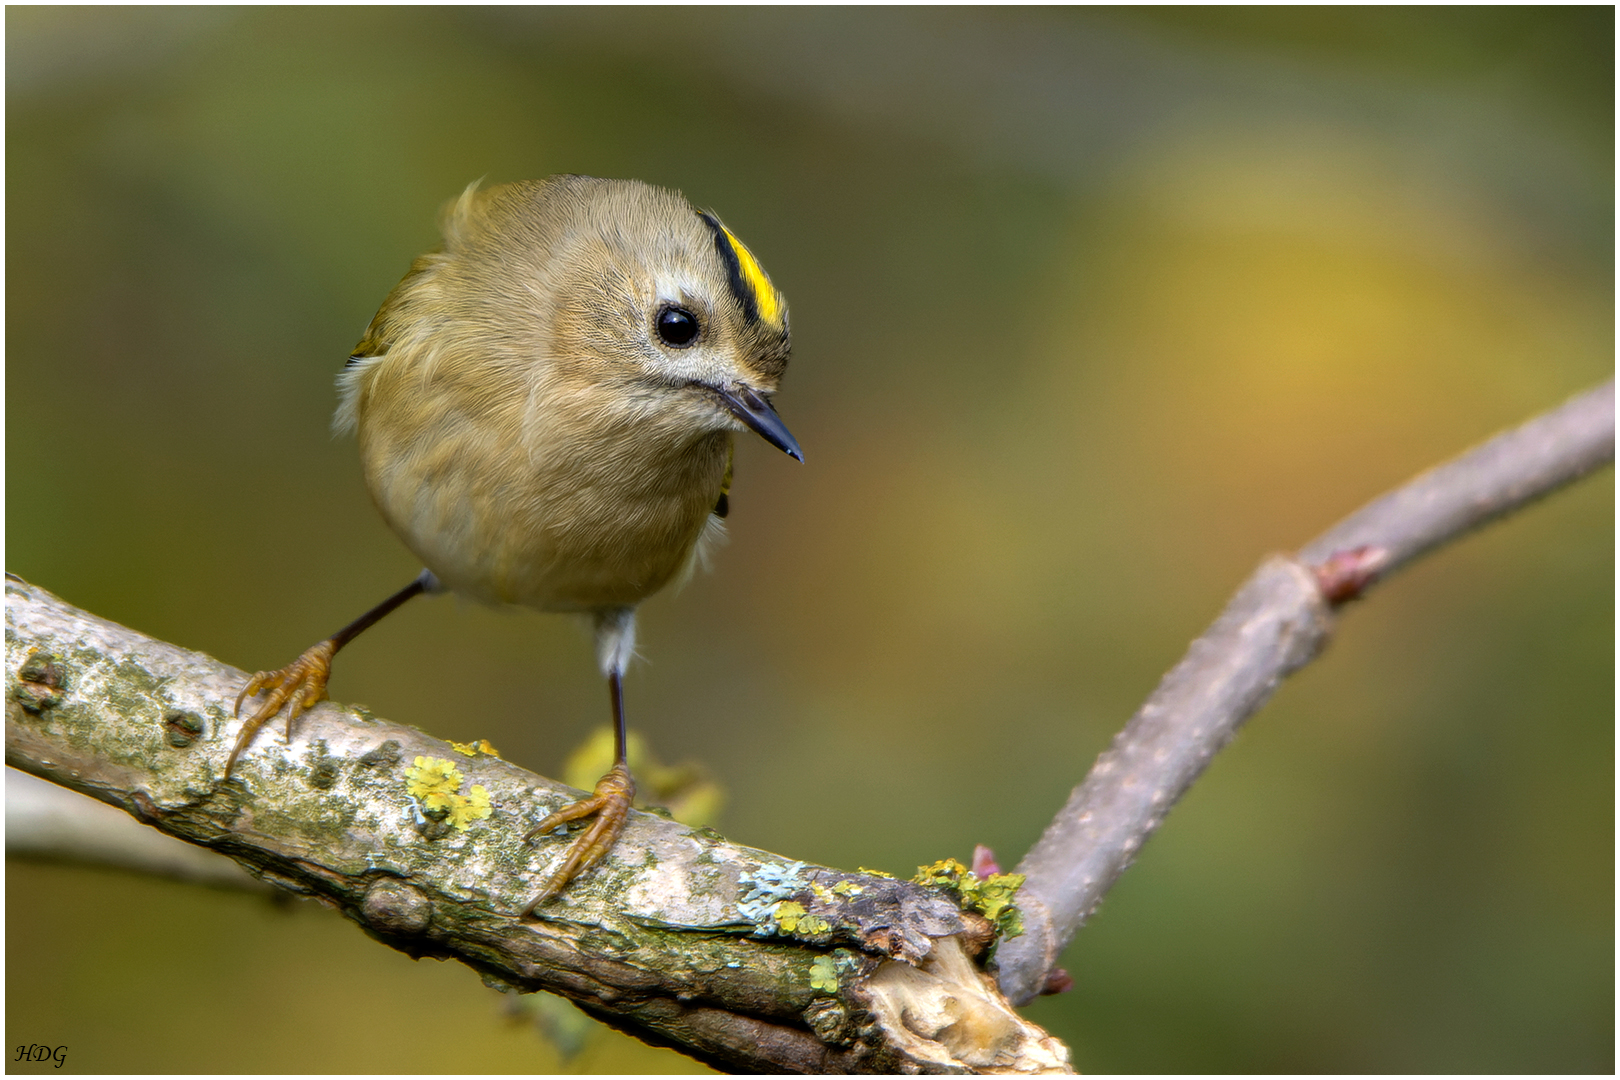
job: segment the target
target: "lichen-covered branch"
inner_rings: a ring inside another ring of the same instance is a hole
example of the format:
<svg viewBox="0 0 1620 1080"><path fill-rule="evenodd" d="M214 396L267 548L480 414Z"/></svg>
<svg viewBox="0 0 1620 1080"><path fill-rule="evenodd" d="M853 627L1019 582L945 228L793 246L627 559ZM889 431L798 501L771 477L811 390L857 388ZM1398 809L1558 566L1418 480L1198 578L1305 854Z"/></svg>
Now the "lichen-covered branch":
<svg viewBox="0 0 1620 1080"><path fill-rule="evenodd" d="M1103 753L1017 869L1027 879L1018 896L1027 933L1004 944L997 954L1000 986L1019 1005L1038 995L1062 950L1169 811L1246 719L1266 702L1283 678L1315 658L1333 632L1333 610L1409 561L1614 460L1615 390L1611 381L1426 473L1365 507L1301 549L1297 556L1275 556L1265 561Z"/></svg>
<svg viewBox="0 0 1620 1080"><path fill-rule="evenodd" d="M245 673L82 612L41 589L8 575L6 587L7 764L123 809L164 833L229 856L261 880L336 908L376 939L412 955L460 959L498 988L557 992L611 1025L723 1068L753 1071L866 1072L1060 1071L1067 1069L1067 1048L1015 1014L977 964L995 935L987 920L918 885L793 862L651 814L635 813L615 851L527 922L519 917L565 844L561 837L522 844L530 825L578 793L475 748L458 746L329 702L300 717L289 740L262 738L225 782L224 764L239 723L229 709Z"/></svg>

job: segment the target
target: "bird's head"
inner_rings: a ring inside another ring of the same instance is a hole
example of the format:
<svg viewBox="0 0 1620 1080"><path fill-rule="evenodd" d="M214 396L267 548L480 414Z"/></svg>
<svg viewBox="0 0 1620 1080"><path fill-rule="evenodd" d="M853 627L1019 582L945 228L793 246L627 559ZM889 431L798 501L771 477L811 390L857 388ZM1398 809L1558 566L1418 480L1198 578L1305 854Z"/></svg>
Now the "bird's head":
<svg viewBox="0 0 1620 1080"><path fill-rule="evenodd" d="M528 295L501 297L508 310L533 312L545 329L544 351L558 378L582 387L604 388L654 422L677 423L693 432L749 429L800 461L799 445L770 404L790 357L788 305L750 251L713 213L698 211L680 194L638 182L564 176L533 184L510 184L484 193L479 233L462 238L464 244L494 246L508 253L500 261L527 264L518 275L502 274L507 282L527 283Z"/></svg>

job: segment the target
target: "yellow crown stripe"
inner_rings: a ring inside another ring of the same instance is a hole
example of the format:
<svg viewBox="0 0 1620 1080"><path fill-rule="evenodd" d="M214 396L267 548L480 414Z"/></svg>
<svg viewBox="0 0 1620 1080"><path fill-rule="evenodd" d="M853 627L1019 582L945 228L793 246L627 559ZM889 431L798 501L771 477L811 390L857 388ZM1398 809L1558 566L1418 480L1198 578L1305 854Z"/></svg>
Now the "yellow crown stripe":
<svg viewBox="0 0 1620 1080"><path fill-rule="evenodd" d="M754 296L761 318L772 325L780 324L780 304L778 294L760 265L747 247L722 223L720 227L736 252L741 275Z"/></svg>
<svg viewBox="0 0 1620 1080"><path fill-rule="evenodd" d="M699 210L699 216L712 231L717 251L727 268L729 287L741 307L745 319L750 322L763 322L785 334L785 317L780 296L748 248L710 212Z"/></svg>

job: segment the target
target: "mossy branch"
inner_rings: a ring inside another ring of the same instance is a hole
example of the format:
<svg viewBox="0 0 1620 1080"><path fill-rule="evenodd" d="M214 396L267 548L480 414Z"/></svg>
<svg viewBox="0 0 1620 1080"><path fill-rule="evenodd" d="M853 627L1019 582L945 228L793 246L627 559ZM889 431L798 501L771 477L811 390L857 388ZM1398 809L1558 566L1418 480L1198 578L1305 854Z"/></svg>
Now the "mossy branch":
<svg viewBox="0 0 1620 1080"><path fill-rule="evenodd" d="M6 589L7 763L117 807L161 832L229 856L261 880L336 908L376 939L410 955L460 959L498 988L559 993L606 1023L727 1070L816 1072L1064 1071L1067 1048L1013 1012L975 963L994 937L989 923L930 890L906 882L797 863L652 814L634 813L615 851L527 922L519 917L563 846L561 839L525 846L521 839L533 822L578 793L489 754L468 750L330 702L300 717L289 741L263 737L224 782L224 764L239 724L229 708L246 673L78 610L48 592L8 575Z"/></svg>
<svg viewBox="0 0 1620 1080"><path fill-rule="evenodd" d="M1014 1003L1023 1004L1040 992L1060 953L1170 810L1247 718L1263 706L1284 678L1316 657L1332 635L1335 609L1417 557L1614 461L1615 417L1614 384L1610 381L1422 475L1353 514L1293 555L1267 558L1104 752L1017 869L1027 879L1017 898L1027 933L1006 943L997 954L1001 988Z"/></svg>
<svg viewBox="0 0 1620 1080"><path fill-rule="evenodd" d="M292 741L257 750L229 784L219 780L235 723L226 709L245 674L71 608L47 592L7 576L8 763L112 804L166 833L231 856L261 879L336 907L379 939L410 954L460 958L498 986L556 991L610 1024L722 1067L767 1071L1032 1071L1067 1068L1067 1050L1012 1012L972 961L992 938L988 923L911 884L795 863L648 815L635 815L615 854L545 911L537 924L516 918L549 863L517 841L530 822L573 792L486 754L458 760L450 744L330 703L301 718ZM1061 950L1206 764L1286 676L1318 655L1333 630L1333 611L1412 559L1614 460L1613 383L1592 390L1375 501L1299 551L1267 560L1119 735L1017 870L1029 879L1017 897L1027 934L1004 942L997 955L1002 988L1019 1004L1038 993ZM424 815L405 772L418 756L456 762L468 783L465 815ZM479 817L485 795L494 815Z"/></svg>

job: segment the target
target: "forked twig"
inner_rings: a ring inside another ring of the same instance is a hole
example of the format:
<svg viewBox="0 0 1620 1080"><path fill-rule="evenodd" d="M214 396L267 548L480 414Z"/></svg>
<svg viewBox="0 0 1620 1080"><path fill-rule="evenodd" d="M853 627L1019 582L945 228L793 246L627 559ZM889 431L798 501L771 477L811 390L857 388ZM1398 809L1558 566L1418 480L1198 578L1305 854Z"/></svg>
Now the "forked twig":
<svg viewBox="0 0 1620 1080"><path fill-rule="evenodd" d="M1059 955L1169 811L1248 717L1264 704L1284 678L1316 657L1332 633L1334 609L1429 550L1527 504L1614 460L1614 385L1611 381L1489 441L1365 506L1302 548L1296 556L1276 555L1264 561L1100 757L1017 869L1027 877L1019 896L1027 933L1002 945L997 955L1001 990L1017 1005L1039 994Z"/></svg>

